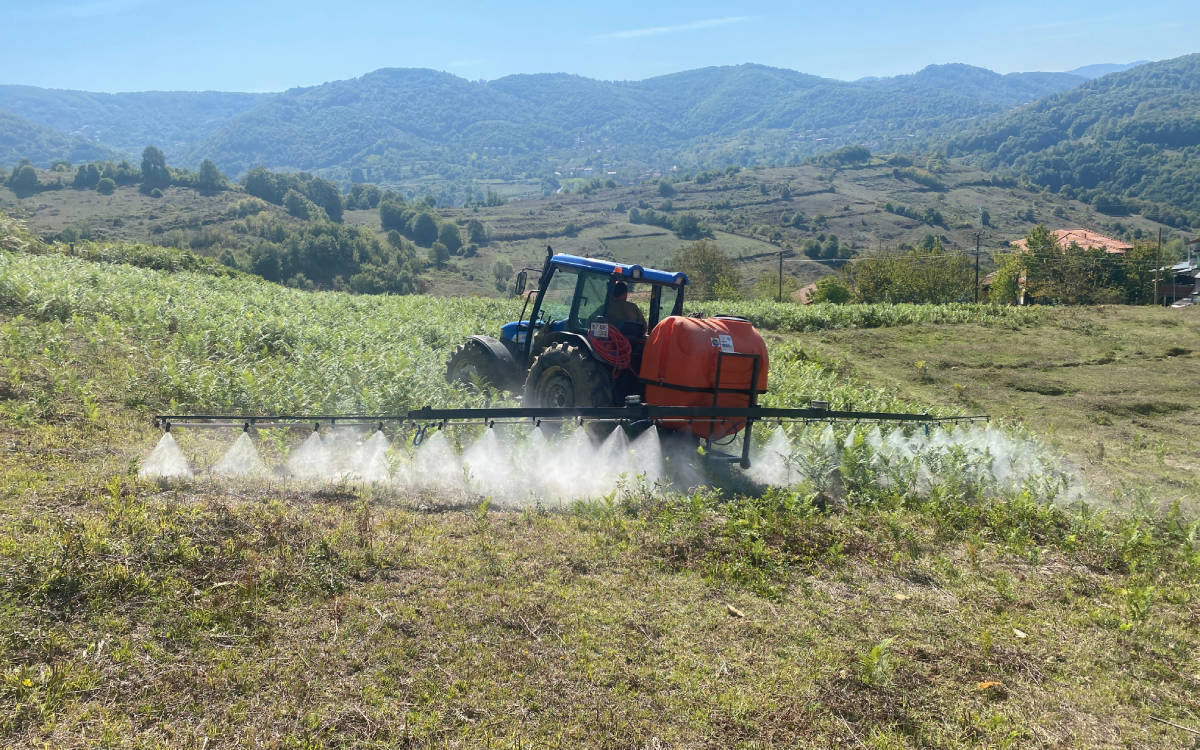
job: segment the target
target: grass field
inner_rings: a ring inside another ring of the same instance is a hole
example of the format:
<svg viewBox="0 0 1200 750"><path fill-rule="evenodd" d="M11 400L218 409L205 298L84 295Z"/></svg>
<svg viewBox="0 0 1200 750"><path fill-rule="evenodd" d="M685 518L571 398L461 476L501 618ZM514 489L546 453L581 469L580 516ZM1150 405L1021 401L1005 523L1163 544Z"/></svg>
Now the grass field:
<svg viewBox="0 0 1200 750"><path fill-rule="evenodd" d="M1115 496L1155 505L1184 502L1193 516L1200 510L1200 483L1195 472L1200 465L1200 411L1195 396L1199 359L1195 342L1200 340L1200 317L1195 309L1136 308L1113 306L1087 309L1057 309L1046 313L1046 324L1024 328L907 327L872 330L824 331L805 342L805 348L859 378L894 388L912 401L959 403L966 408L1020 420L1066 453L1100 498Z"/></svg>
<svg viewBox="0 0 1200 750"><path fill-rule="evenodd" d="M712 488L663 493L634 487L559 510L495 508L483 498L411 493L347 482L312 488L279 482L139 481L137 467L157 438L148 416L162 408L395 410L422 404L472 404L479 398L441 384L441 361L466 333L492 329L510 313L506 302L305 293L251 280L157 271L12 250L38 248L9 221L0 237L0 581L0 744L16 747L873 747L1192 747L1200 724L1200 545L1193 494L1180 475L1195 465L1197 408L1187 398L1197 324L1193 311L1104 309L1028 310L952 307L809 308L745 303L735 310L757 320L770 342L775 404L824 394L838 403L988 412L1017 422L1062 449L1098 495L1087 506L1049 503L1033 486L1002 494L963 478L920 492L896 492L867 480L840 503L821 507L807 485L742 496Z"/></svg>

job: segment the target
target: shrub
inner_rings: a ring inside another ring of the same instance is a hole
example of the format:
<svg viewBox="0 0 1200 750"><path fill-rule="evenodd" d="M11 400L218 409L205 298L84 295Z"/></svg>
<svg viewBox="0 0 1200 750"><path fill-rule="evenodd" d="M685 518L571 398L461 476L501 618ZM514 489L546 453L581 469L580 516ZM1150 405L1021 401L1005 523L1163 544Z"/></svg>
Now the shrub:
<svg viewBox="0 0 1200 750"><path fill-rule="evenodd" d="M850 289L840 277L831 275L818 280L815 290L811 294L809 301L813 303L825 302L835 304L843 304L849 302L851 295Z"/></svg>

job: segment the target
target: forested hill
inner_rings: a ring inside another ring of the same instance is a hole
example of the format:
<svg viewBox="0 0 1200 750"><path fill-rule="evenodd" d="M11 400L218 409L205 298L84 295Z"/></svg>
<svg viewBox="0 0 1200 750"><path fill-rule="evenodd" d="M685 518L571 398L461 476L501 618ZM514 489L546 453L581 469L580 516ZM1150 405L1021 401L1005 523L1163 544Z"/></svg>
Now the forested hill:
<svg viewBox="0 0 1200 750"><path fill-rule="evenodd" d="M1006 168L1052 190L1093 202L1100 209L1113 214L1125 211L1121 195L1170 204L1200 212L1200 54L1193 54L1108 75L1066 92L1037 101L999 119L977 127L948 141L947 153L952 156L967 156L983 168Z"/></svg>
<svg viewBox="0 0 1200 750"><path fill-rule="evenodd" d="M24 158L45 165L60 159L76 162L101 160L113 157L113 151L83 138L68 136L59 131L0 110L0 163L15 164Z"/></svg>
<svg viewBox="0 0 1200 750"><path fill-rule="evenodd" d="M190 161L208 158L235 174L261 163L291 169L363 170L368 181L398 181L428 171L502 177L548 173L553 167L571 162L609 164L628 172L675 163L688 168L755 162L779 163L855 141L885 147L1077 85L1084 79L1072 75L1039 73L1001 75L963 65L932 66L910 76L849 83L756 65L699 69L635 82L604 82L567 75L520 75L479 83L423 69L382 69L356 79L288 91L243 114L190 152Z"/></svg>
<svg viewBox="0 0 1200 750"><path fill-rule="evenodd" d="M83 139L104 144L130 157L137 157L148 144L158 146L170 160L182 156L185 147L209 136L236 116L249 110L273 94L214 92L142 92L113 94L81 91L45 89L31 86L3 85L0 89L0 109L45 127L51 128L73 139ZM33 154L23 152L20 157L38 160ZM53 158L68 158L60 153Z"/></svg>

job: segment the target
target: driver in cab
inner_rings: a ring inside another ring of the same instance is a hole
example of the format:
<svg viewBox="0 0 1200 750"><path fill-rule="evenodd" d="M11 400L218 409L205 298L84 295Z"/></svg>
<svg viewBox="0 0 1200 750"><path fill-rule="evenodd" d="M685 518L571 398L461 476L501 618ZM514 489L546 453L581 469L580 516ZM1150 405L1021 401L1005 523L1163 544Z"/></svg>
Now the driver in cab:
<svg viewBox="0 0 1200 750"><path fill-rule="evenodd" d="M638 330L636 335L640 336L644 334L646 321L641 309L634 303L628 300L629 289L627 283L618 281L613 286L612 296L607 307L607 316L622 332L626 332L627 324L636 324Z"/></svg>

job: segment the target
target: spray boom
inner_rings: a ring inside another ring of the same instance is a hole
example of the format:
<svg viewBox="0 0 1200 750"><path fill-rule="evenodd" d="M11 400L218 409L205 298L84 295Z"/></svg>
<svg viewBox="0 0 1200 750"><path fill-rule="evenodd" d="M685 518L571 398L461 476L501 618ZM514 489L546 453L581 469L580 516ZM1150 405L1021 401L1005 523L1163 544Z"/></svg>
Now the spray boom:
<svg viewBox="0 0 1200 750"><path fill-rule="evenodd" d="M988 421L988 415L937 417L928 414L832 410L828 403L815 401L807 408L785 408L750 406L660 406L631 400L621 406L589 407L565 407L423 408L396 415L156 415L154 424L169 433L173 425L200 427L241 427L245 433L253 427L287 426L308 423L316 433L323 427L373 427L380 432L388 423L413 430L414 444L419 445L430 427L444 428L454 424L482 424L490 428L498 424L527 424L531 425L598 422L634 427L654 426L669 430L681 430L696 425L726 423L733 419L744 423L745 433L740 457L713 450L713 439L705 440L705 455L713 459L739 463L744 469L750 466L750 433L755 422L914 424L930 425L944 423Z"/></svg>

